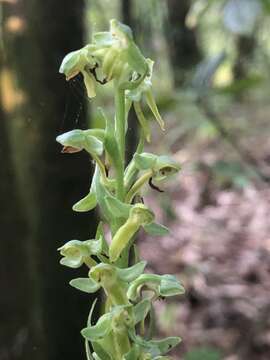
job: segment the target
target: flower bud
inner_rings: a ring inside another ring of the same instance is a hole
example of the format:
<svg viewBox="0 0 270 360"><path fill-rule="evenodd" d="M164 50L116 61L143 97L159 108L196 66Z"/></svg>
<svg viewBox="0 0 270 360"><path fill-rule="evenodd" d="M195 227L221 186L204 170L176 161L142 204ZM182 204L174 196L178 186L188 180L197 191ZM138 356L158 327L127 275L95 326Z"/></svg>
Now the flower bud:
<svg viewBox="0 0 270 360"><path fill-rule="evenodd" d="M145 226L143 225L150 224L154 219L154 215L152 211L142 204L135 204L130 211L129 217L125 223L120 227L114 236L111 244L109 250L110 260L113 262L117 260L122 252L136 232L139 230L140 226Z"/></svg>
<svg viewBox="0 0 270 360"><path fill-rule="evenodd" d="M133 206L132 207L130 211L130 220L140 226L142 226L150 224L154 219L154 213L148 208L143 204L139 203L138 203Z"/></svg>

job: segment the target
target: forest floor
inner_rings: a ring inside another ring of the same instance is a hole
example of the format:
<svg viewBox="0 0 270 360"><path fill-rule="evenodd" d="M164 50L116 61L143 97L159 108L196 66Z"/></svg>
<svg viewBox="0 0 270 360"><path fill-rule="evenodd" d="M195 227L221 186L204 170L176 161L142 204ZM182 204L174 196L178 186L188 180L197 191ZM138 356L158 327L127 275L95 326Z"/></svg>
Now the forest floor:
<svg viewBox="0 0 270 360"><path fill-rule="evenodd" d="M270 186L260 181L248 182L242 187L234 186L233 182L227 179L217 180L217 175L212 173L213 164L226 159L226 153L234 151L219 138L206 143L189 146L183 143L182 148L174 154L178 159L185 158L190 162L195 161L201 165L198 170L191 173L183 172L168 185L164 185L166 191L165 196L150 189L145 197L146 203L150 204L157 213L158 220L170 227L171 235L163 238L140 237L140 250L148 262L150 271L162 274L167 273L176 274L186 287L186 293L183 297L169 299L169 303L161 300L157 304L159 329L162 335L180 335L183 340L175 354L175 359L208 360L212 359L241 360L270 360L270 221ZM268 119L269 107L260 110L244 105L234 107L231 111L239 116L251 121L256 111L256 125L243 134L239 135L239 142L251 150L259 165L268 163L270 151L270 143L266 129L269 125ZM185 355L192 350L205 347L218 349L221 355L208 352L199 354Z"/></svg>

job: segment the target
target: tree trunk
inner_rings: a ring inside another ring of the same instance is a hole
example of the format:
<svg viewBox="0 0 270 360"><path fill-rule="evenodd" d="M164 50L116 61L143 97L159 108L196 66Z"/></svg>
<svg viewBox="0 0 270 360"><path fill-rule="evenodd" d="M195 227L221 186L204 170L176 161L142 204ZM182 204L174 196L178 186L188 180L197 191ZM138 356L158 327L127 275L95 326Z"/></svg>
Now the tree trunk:
<svg viewBox="0 0 270 360"><path fill-rule="evenodd" d="M248 74L248 66L254 55L254 52L256 48L256 40L254 36L238 36L236 40L237 56L236 61L233 68L234 76L235 80L241 80L245 79Z"/></svg>
<svg viewBox="0 0 270 360"><path fill-rule="evenodd" d="M28 308L30 304L29 289L29 278L25 264L26 254L25 244L26 240L27 228L26 220L24 216L19 196L16 190L15 177L10 145L8 137L6 117L3 110L2 93L0 93L0 157L1 164L0 171L1 182L0 183L0 209L1 213L0 222L1 234L2 240L0 244L0 281L1 285L0 308L0 316L1 320L0 333L0 359L18 359L25 360L29 359L29 344L27 344L27 338L29 334ZM0 57L0 74L1 80L4 76L3 65L3 53L1 48Z"/></svg>
<svg viewBox="0 0 270 360"><path fill-rule="evenodd" d="M178 86L184 82L186 73L194 67L199 62L201 57L199 48L197 42L195 30L189 29L186 25L185 21L191 5L191 0L167 0L168 12L168 21L166 25L166 34L172 67L175 85Z"/></svg>
<svg viewBox="0 0 270 360"><path fill-rule="evenodd" d="M58 74L58 69L62 59L67 52L79 48L83 45L83 26L84 0L59 2L52 0L40 1L28 0L19 0L14 3L6 3L3 8L4 22L4 38L6 57L5 74L12 93L7 96L5 107L13 161L15 165L16 179L27 223L26 242L15 232L14 239L28 252L23 261L28 268L31 283L27 286L29 290L20 293L28 304L29 323L33 325L27 339L31 346L31 351L27 359L67 360L83 358L84 349L80 331L84 327L90 304L90 298L72 289L68 284L69 280L78 276L81 271L74 272L59 265L59 256L56 249L70 239L86 239L92 237L95 227L95 218L93 214L77 214L72 212L71 206L89 190L90 162L86 154L65 155L60 153L60 146L54 141L66 115L65 108L68 104L68 114L72 115L61 131L68 130L74 126L76 112L80 104L73 98L66 104L69 88L63 77ZM13 265L17 272L14 276L13 281L20 284L23 268ZM12 207L8 212L18 215Z"/></svg>

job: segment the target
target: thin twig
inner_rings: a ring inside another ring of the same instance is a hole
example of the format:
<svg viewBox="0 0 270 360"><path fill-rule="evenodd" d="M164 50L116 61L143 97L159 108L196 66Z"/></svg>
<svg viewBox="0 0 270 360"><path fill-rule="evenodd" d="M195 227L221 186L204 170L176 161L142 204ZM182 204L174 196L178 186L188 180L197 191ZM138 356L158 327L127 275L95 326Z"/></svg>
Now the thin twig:
<svg viewBox="0 0 270 360"><path fill-rule="evenodd" d="M210 106L208 101L204 98L201 97L197 99L197 104L200 109L215 128L223 139L227 141L227 142L234 150L242 161L244 166L249 170L251 170L256 173L257 177L262 181L266 183L270 183L270 175L266 174L260 169L258 168L258 164L256 159L249 153L239 145L239 142L237 138L223 126L222 121L217 113Z"/></svg>

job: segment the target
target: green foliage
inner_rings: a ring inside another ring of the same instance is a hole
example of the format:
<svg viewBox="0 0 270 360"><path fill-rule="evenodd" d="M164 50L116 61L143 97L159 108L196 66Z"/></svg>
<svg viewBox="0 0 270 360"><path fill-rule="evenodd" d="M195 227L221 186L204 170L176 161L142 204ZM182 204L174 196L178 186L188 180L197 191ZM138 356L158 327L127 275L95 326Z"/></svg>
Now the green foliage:
<svg viewBox="0 0 270 360"><path fill-rule="evenodd" d="M256 172L252 171L252 169L247 169L249 170L243 168L243 164L239 162L234 162L218 161L213 165L211 170L215 176L215 180L219 186L225 186L232 185L239 188L243 188L250 184L251 180L256 177Z"/></svg>
<svg viewBox="0 0 270 360"><path fill-rule="evenodd" d="M180 166L172 158L143 152L144 140L150 141L151 137L149 124L142 111L140 103L143 97L162 130L164 124L154 99L151 82L153 61L144 57L134 41L131 28L112 19L110 31L95 33L91 44L69 54L64 59L59 71L69 80L79 73L83 75L84 82L89 98L96 96L96 87L113 81L115 96L115 115L114 120L107 117L101 109L99 112L105 124L105 129L72 130L57 137L57 141L64 146L63 152L72 153L84 150L92 157L96 164L89 193L73 206L73 210L79 212L89 211L98 206L102 219L98 227L95 239L85 241L71 240L58 250L63 257L59 262L63 265L74 268L84 265L88 266L88 276L71 280L70 285L77 290L87 293L94 293L102 289L106 297L104 312L94 325L91 321L94 304L91 308L87 326L80 332L85 339L87 359L124 360L170 359L165 354L180 342L180 338L174 337L158 340L144 339L144 331L146 318L150 317L150 323L153 312L153 302L159 298L183 294L185 289L173 275L160 275L143 273L147 262L141 261L136 251L135 261L131 264L129 253L134 244L137 232L142 228L153 236L167 235L170 231L164 226L154 222L155 216L152 210L142 203L140 194L144 185L149 181L163 181L180 171ZM125 138L129 111L133 103L142 131L137 150L129 164L125 165ZM107 223L112 241L108 244L103 227ZM90 352L89 341L94 352Z"/></svg>

